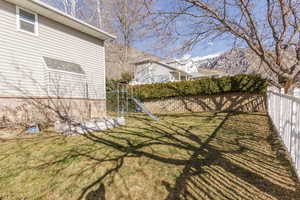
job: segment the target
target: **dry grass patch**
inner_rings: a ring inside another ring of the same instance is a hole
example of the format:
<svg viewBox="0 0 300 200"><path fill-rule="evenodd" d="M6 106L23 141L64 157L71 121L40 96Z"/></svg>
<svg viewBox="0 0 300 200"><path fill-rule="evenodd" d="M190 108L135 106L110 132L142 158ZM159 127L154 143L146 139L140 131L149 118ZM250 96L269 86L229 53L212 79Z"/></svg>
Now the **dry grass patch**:
<svg viewBox="0 0 300 200"><path fill-rule="evenodd" d="M297 181L285 156L279 155L277 151L279 147L273 136L267 116L260 113L245 114L221 113L197 113L193 114L162 115L160 121L152 121L144 115L131 115L128 119L128 126L119 128L104 132L75 137L66 137L47 132L34 136L21 136L14 139L0 140L0 200L27 199L65 200L82 199L105 199L109 200L132 199L165 199L169 200L186 199L277 199L284 200L297 199Z"/></svg>

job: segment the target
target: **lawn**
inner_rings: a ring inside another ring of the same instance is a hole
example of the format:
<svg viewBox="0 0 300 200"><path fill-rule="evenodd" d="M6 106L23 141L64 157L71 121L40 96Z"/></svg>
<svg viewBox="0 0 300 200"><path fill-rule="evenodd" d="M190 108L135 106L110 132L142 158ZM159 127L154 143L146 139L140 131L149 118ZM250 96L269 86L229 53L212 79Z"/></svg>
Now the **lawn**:
<svg viewBox="0 0 300 200"><path fill-rule="evenodd" d="M192 114L162 115L160 121L152 121L144 115L132 115L128 117L127 126L100 133L90 134L83 136L66 137L47 131L35 136L21 136L11 139L0 139L0 200L33 200L37 199L54 200L74 200L78 199L95 200L182 200L189 199L193 200L226 199L277 199L281 200L300 199L299 189L297 181L285 154L271 129L267 116L262 113L194 113Z"/></svg>

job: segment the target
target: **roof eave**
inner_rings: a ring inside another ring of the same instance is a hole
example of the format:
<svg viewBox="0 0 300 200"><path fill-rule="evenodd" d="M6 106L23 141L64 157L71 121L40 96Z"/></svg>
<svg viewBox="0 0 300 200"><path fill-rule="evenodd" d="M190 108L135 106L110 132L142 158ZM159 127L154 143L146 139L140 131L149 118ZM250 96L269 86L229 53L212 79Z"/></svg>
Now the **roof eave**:
<svg viewBox="0 0 300 200"><path fill-rule="evenodd" d="M117 38L115 36L95 27L87 23L77 19L69 15L68 15L61 11L50 6L49 5L38 0L4 0L24 8L32 11L42 16L44 16L57 22L63 24L76 30L92 36L101 40L113 40Z"/></svg>

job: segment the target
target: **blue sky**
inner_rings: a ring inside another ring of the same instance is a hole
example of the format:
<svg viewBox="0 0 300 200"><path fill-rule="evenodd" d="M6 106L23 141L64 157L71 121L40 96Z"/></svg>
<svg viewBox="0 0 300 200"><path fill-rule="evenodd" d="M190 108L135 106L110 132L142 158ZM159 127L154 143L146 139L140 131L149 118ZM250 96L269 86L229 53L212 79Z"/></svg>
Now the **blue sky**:
<svg viewBox="0 0 300 200"><path fill-rule="evenodd" d="M191 51L185 53L193 56L191 57L201 56L205 56L207 55L214 54L227 51L231 49L233 45L233 42L231 38L228 38L228 40L222 40L211 42L203 42L196 45ZM156 50L151 49L151 45L156 44L152 41L145 41L143 42L137 42L135 46L135 47L144 51L151 54L164 57L166 55L162 55L162 53ZM175 55L174 55L173 57L179 57Z"/></svg>
<svg viewBox="0 0 300 200"><path fill-rule="evenodd" d="M232 46L233 41L229 38L227 38L220 40L216 40L212 42L210 41L203 41L203 42L196 45L190 52L185 53L190 54L194 57L199 56L204 56L217 53L224 52L230 49ZM171 44L165 47L164 47L163 51L159 51L156 49L151 48L160 42L152 38L147 40L147 39L140 41L136 41L134 47L151 54L153 54L157 56L166 57L166 56L170 51L173 47ZM174 6L174 0L157 0L156 8L162 10L166 11L170 9L173 4ZM61 1L59 0L43 0L43 1L48 3L53 6L62 8L60 6ZM171 57L178 57L178 55L169 54L168 56ZM185 26L185 22L180 22L184 30ZM179 43L179 41L176 42Z"/></svg>
<svg viewBox="0 0 300 200"><path fill-rule="evenodd" d="M233 37L227 34L226 36L224 35L220 38L216 39L212 41L208 40L209 41L202 41L194 46L194 47L191 51L186 53L193 55L193 57L200 56L205 56L210 54L214 54L227 51L234 47L234 41ZM257 26L261 28L264 23L259 23L266 17L264 16L266 9L266 2L258 0L256 1L252 1L253 5L252 9L255 16L257 22L258 22ZM147 40L136 43L136 47L145 51L156 55L161 56L161 52L154 50L149 49L148 46L155 46L155 40ZM164 11L172 11L172 7L175 6L176 2L180 2L182 1L170 0L156 0L157 3L155 8ZM185 32L185 30L189 30L189 26L191 23L191 19L187 17L183 19L179 20L178 24L179 30ZM241 10L235 10L234 6L227 9L231 12L226 13L234 17L239 15ZM180 40L184 40L188 38L182 38L177 41L174 41L174 45L180 43ZM241 42L237 45L240 47L246 47L248 46ZM165 49L173 48L171 43L170 45L166 46ZM264 33L268 33L265 30ZM201 31L201 26L200 29Z"/></svg>
<svg viewBox="0 0 300 200"><path fill-rule="evenodd" d="M223 38L218 40L210 41L204 41L196 45L190 52L186 52L186 54L190 54L194 57L199 56L204 56L212 54L214 54L227 51L231 49L233 45L233 39L229 37L227 38ZM147 40L136 42L135 47L142 50L155 55L160 56L165 56L159 51L151 48L151 47L156 45L156 41L153 39L149 40ZM176 1L172 0L157 0L156 9L167 11L171 9L171 5L172 7ZM168 52L168 48L172 49L173 48L170 43L170 45L165 47L166 51L164 52ZM185 21L181 22L182 26L184 30L185 25ZM171 57L178 57L178 55L171 55ZM176 42L180 43L180 40Z"/></svg>

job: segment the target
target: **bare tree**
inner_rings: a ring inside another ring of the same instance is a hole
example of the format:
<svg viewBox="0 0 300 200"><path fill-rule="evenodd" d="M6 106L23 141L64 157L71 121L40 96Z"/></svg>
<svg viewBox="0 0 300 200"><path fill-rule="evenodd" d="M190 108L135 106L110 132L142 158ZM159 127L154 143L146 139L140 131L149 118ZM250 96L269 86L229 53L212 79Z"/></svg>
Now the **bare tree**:
<svg viewBox="0 0 300 200"><path fill-rule="evenodd" d="M102 10L101 12L102 8L102 4L101 0L96 0L96 11L95 9L96 13L95 11L98 20L97 21L97 26L100 28L102 28Z"/></svg>
<svg viewBox="0 0 300 200"><path fill-rule="evenodd" d="M75 17L77 16L78 9L79 5L79 1L82 1L80 0L41 0L44 2L56 8L61 10L67 14L68 14Z"/></svg>
<svg viewBox="0 0 300 200"><path fill-rule="evenodd" d="M78 2L80 1L76 0L63 0L62 3L63 3L65 12L71 15L72 16L76 17L77 16L77 12Z"/></svg>
<svg viewBox="0 0 300 200"><path fill-rule="evenodd" d="M10 103L2 104L0 108L1 113L0 118L0 124L4 122L11 127L18 127L27 128L34 124L38 124L43 127L52 125L56 120L67 123L73 123L91 119L91 112L92 105L89 100L89 96L96 95L96 89L88 85L86 74L72 74L61 71L46 70L44 82L36 78L30 70L22 69L17 61L12 60L12 70L21 75L24 79L17 81L12 81L5 72L0 72L1 85L14 93L18 97ZM28 87L29 84L32 87Z"/></svg>
<svg viewBox="0 0 300 200"><path fill-rule="evenodd" d="M101 28L102 21L101 18L102 3L100 2L103 0L91 0L87 1L83 0L41 0L48 4L52 6L61 10L67 14L82 20L99 28Z"/></svg>
<svg viewBox="0 0 300 200"><path fill-rule="evenodd" d="M102 12L103 8L102 4L102 0L93 0L87 1L81 0L77 0L77 5L78 5L76 14L78 15L76 17L84 21L97 27L98 28L103 28L102 25Z"/></svg>
<svg viewBox="0 0 300 200"><path fill-rule="evenodd" d="M154 0L150 0L146 2L143 0L103 0L103 8L104 12L103 13L104 27L118 36L118 42L124 46L124 53L122 61L124 63L128 63L128 51L133 45L136 41L140 40L145 36L147 32L149 32L146 25L149 18L149 15L146 8L150 8L153 4Z"/></svg>
<svg viewBox="0 0 300 200"><path fill-rule="evenodd" d="M234 39L244 46L252 50L261 60L268 70L275 74L278 78L277 82L288 92L299 83L297 78L300 74L300 50L299 17L299 12L300 0L216 0L212 1L206 0L173 0L171 8L152 11L152 14L156 14L157 18L156 25L156 30L160 31L160 37L165 42L172 42L180 40L182 50L189 50L203 41L209 41L222 38L226 39L230 38Z"/></svg>

